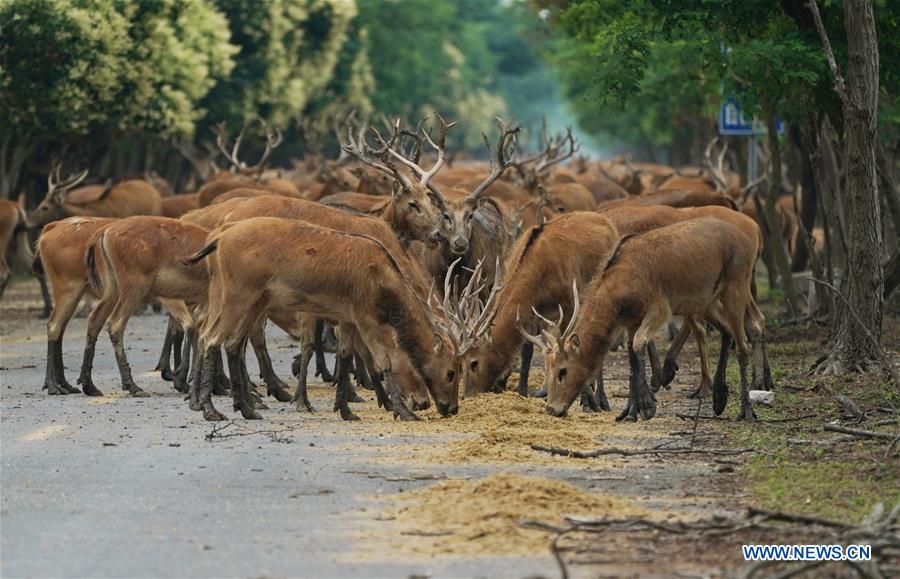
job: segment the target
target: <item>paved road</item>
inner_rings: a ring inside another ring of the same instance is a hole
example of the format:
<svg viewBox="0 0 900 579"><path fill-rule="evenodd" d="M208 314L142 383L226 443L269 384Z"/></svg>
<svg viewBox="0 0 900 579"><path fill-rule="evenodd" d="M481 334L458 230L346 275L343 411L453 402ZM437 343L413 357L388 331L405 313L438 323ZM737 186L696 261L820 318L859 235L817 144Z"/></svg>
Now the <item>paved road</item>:
<svg viewBox="0 0 900 579"><path fill-rule="evenodd" d="M364 453L334 448L351 442L363 448L390 443L375 436L363 440L340 435L324 437L300 429L290 433L291 444L277 443L259 435L206 442L210 424L188 409L171 387L146 371L154 366L166 321L162 315L142 315L131 320L125 341L137 381L154 396L139 399L120 396L113 355L104 335L99 342L94 379L106 397L91 399L78 395L51 397L41 393L45 347L42 322L12 314L7 304L0 314L0 432L2 460L0 510L0 572L4 577L219 576L270 577L297 576L406 576L410 575L512 577L557 573L548 555L406 562L385 552L382 557L358 557L356 545L367 532L366 519L359 516L361 509L374 506L372 496L429 484L425 482L388 482L362 473L403 474L403 468L366 463ZM85 319L77 318L71 323L64 351L70 382L77 376ZM270 344L276 367L284 374L289 370L292 351L284 335L270 329ZM265 415L269 424L281 417L297 420L288 405L273 402ZM435 468L434 473L480 474L480 468ZM339 417L322 411L307 420L330 421L339 429ZM312 401L322 410L328 407L327 391L320 389ZM217 406L231 416L228 400L219 397Z"/></svg>

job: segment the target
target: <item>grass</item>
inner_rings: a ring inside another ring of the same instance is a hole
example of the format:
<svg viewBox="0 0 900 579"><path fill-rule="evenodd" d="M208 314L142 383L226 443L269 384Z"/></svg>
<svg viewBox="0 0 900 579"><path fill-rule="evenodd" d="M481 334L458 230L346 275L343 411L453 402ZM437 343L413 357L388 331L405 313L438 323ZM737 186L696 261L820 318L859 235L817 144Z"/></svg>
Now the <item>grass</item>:
<svg viewBox="0 0 900 579"><path fill-rule="evenodd" d="M883 502L889 508L900 501L900 458L885 456L888 442L845 437L822 430L827 422L838 421L847 426L889 433L900 433L900 424L895 423L876 427L876 422L891 418L890 414L879 412L878 407L900 407L900 392L882 376L876 374L835 377L807 376L809 360L815 360L828 329L813 326L808 328L774 328L770 333L769 352L776 384L776 404L771 408L756 406L757 413L761 419L788 419L815 414L815 418L775 423L730 423L727 434L731 444L761 451L746 463L742 473L747 478L752 504L759 507L813 515L844 521L858 521L865 517L876 503ZM839 393L848 396L869 414L870 418L858 426L849 420L835 398ZM900 319L887 317L885 336L894 335L900 327ZM738 380L737 365L730 362L727 374L734 393Z"/></svg>

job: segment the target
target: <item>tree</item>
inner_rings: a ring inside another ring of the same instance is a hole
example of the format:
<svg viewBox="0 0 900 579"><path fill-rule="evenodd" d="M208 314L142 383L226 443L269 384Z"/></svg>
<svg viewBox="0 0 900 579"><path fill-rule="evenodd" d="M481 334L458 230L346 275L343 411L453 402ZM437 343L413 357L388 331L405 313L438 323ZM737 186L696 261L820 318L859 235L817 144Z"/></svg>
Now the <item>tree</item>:
<svg viewBox="0 0 900 579"><path fill-rule="evenodd" d="M808 5L814 16L834 80L834 89L843 104L846 192L849 208L849 253L844 285L847 303L839 306L835 325L829 341L829 352L820 360L819 370L839 374L848 371L860 371L868 368L877 357L878 344L873 344L868 333L880 340L882 328L884 275L880 252L872 249L882 247L880 204L876 171L877 117L879 82L879 53L872 0L844 0L844 17L847 45L847 78L845 82L834 55L815 0L809 0Z"/></svg>

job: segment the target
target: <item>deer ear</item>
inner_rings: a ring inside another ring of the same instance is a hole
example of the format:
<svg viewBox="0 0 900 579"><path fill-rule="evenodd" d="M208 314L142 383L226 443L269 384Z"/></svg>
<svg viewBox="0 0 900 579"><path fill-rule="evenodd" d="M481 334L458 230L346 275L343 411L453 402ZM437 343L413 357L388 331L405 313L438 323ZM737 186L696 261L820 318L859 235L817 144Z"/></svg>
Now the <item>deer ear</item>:
<svg viewBox="0 0 900 579"><path fill-rule="evenodd" d="M444 342L442 338L439 334L434 334L433 341L433 350L435 354L440 353L444 346Z"/></svg>
<svg viewBox="0 0 900 579"><path fill-rule="evenodd" d="M566 342L565 346L565 350L569 353L575 354L577 355L580 351L580 339L578 334L572 334Z"/></svg>

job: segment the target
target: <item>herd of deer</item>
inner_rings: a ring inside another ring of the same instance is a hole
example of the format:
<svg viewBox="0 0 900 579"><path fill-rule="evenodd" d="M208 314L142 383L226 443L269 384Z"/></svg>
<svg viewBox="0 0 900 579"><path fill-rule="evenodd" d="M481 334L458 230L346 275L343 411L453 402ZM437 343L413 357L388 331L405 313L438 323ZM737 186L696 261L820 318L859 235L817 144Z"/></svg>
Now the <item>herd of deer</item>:
<svg viewBox="0 0 900 579"><path fill-rule="evenodd" d="M751 186L723 167L723 155L706 148L706 167L676 169L659 165L572 159L578 147L571 133L541 138L541 151L525 159L516 155L520 130L500 123L496 145L484 136L491 162L448 161L444 148L450 124L435 114L436 137L420 125L414 131L390 122L384 132L349 118L338 132L343 154L336 161L317 157L297 163L293 171L267 171L267 160L282 138L266 128L265 152L254 166L239 159L243 131L231 146L221 126L216 147L232 166L226 171L191 151L191 161L208 178L196 193L176 195L159 179L81 186L87 171L63 178L58 164L50 171L46 199L29 215L11 201L0 204L0 243L28 248L22 231L42 227L32 267L52 288L53 310L49 320L45 388L49 394L77 393L64 374L62 338L84 294L94 297L78 384L85 395L102 395L91 379L94 351L101 328L107 325L124 389L134 396L147 396L133 378L123 341L127 320L150 302L161 305L171 316L158 369L206 420L224 420L211 398L230 389L234 410L255 420L265 406L249 376L245 360L247 341L252 345L268 395L313 412L307 393L307 366L315 359L317 375L337 383L335 406L345 420L355 419L348 402L360 401L351 381L375 392L380 405L405 420L433 402L443 416L457 413L461 383L464 396L505 389L510 372L519 369L518 393L527 395L528 375L535 346L544 352L546 411L561 417L578 398L586 409L609 409L602 374L604 356L623 336L630 365L629 399L619 419L652 418L656 391L674 380L679 352L692 332L699 348L702 377L696 396L711 394L716 415L724 411L728 393L725 370L732 343L740 365L741 418L754 419L749 390L772 388L765 344L764 319L757 306L753 273L764 242L755 218L739 208ZM293 369L298 381L293 392L278 376L266 350L265 325L270 320L301 345ZM675 316L684 321L664 361L660 361L654 340ZM719 329L722 344L717 370L710 379L706 342L708 325ZM322 353L327 328L337 335L337 363L333 378ZM797 217L792 204L778 203L783 230L789 237ZM0 271L4 286L10 271L4 258Z"/></svg>

